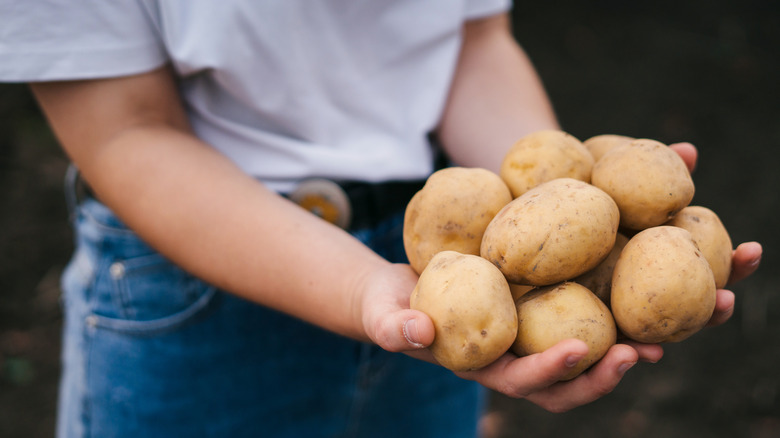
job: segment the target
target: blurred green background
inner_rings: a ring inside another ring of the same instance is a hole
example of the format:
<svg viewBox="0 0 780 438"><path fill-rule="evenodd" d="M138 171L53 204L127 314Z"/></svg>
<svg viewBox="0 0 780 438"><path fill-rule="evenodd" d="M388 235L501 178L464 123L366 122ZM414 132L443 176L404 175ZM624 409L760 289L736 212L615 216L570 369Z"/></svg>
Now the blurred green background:
<svg viewBox="0 0 780 438"><path fill-rule="evenodd" d="M663 142L691 141L701 152L694 178L697 189L694 203L717 211L736 243L756 239L764 245L763 265L755 275L732 287L738 298L734 317L723 326L708 329L679 344L666 345L664 359L656 365L637 364L615 391L594 403L563 414L550 414L526 402L493 395L487 423L491 436L664 437L780 437L780 301L778 297L778 230L780 173L780 12L777 2L753 0L632 3L606 0L587 2L568 0L543 4L516 2L514 17L515 34L537 66L565 130L583 140L596 134L613 133L657 139ZM0 83L0 437L49 437L53 435L59 362L60 311L59 304L59 276L70 255L72 237L61 187L67 162L24 86Z"/></svg>

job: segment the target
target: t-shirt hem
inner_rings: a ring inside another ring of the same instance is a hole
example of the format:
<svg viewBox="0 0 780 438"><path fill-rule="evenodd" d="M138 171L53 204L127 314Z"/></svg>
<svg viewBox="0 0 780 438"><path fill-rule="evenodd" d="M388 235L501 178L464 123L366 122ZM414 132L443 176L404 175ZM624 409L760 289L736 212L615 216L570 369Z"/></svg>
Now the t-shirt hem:
<svg viewBox="0 0 780 438"><path fill-rule="evenodd" d="M167 63L167 58L159 46L154 43L135 47L121 49L113 48L85 51L73 51L63 50L58 52L44 51L21 51L7 52L0 50L0 81L7 82L33 82L65 80L90 79L125 76L147 72Z"/></svg>
<svg viewBox="0 0 780 438"><path fill-rule="evenodd" d="M497 1L487 1L469 2L467 9L465 12L465 17L470 20L482 18L509 11L512 7L512 0L499 0Z"/></svg>

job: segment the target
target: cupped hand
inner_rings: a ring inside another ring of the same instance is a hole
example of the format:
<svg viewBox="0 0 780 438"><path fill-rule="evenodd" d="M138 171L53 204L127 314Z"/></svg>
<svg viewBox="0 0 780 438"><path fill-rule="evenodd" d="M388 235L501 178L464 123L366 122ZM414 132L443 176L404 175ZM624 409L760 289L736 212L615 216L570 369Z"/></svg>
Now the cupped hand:
<svg viewBox="0 0 780 438"><path fill-rule="evenodd" d="M551 412L563 412L594 401L611 392L619 383L627 370L639 361L656 362L663 356L663 349L658 345L631 343L619 343L612 346L604 357L585 372L572 380L560 381L589 350L584 342L574 339L566 339L541 353L520 357L509 352L490 365L480 370L456 373L461 377L479 382L485 386L513 398L523 398Z"/></svg>
<svg viewBox="0 0 780 438"><path fill-rule="evenodd" d="M514 398L524 398L552 412L562 412L593 401L612 391L617 385L626 371L638 361L656 362L663 356L661 346L635 343L623 343L613 346L601 360L587 371L576 378L565 382L558 382L587 354L588 348L584 342L574 339L567 339L541 353L520 357L508 352L490 365L479 370L455 373L463 378L476 381L486 387ZM435 359L426 347L432 343L435 333L432 321L425 313L409 309L409 299L418 277L408 265L389 265L377 271L369 281L361 301L364 330L371 340L386 350L405 353L413 357L435 363Z"/></svg>

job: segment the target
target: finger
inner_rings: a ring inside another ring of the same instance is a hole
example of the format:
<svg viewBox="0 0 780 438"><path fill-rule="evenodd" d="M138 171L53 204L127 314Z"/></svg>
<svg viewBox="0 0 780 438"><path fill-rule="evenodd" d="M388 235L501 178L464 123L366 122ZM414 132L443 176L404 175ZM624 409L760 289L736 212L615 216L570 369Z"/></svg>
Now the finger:
<svg viewBox="0 0 780 438"><path fill-rule="evenodd" d="M690 143L686 142L682 142L680 143L670 144L669 147L673 149L683 160L688 168L689 172L693 172L696 166L698 154L696 147Z"/></svg>
<svg viewBox="0 0 780 438"><path fill-rule="evenodd" d="M409 308L410 295L417 281L417 276L409 265L401 264L389 265L374 273L370 283L371 287L367 288L362 295L360 308L363 325L366 334L371 341L386 350L394 352L398 352L423 349L432 343L435 335L435 331L432 320L423 312Z"/></svg>
<svg viewBox="0 0 780 438"><path fill-rule="evenodd" d="M409 309L405 309L385 314L378 319L374 325L374 333L369 335L374 342L382 348L391 352L401 352L411 350L420 350L430 345L433 341L435 334L433 323L427 315L420 311Z"/></svg>
<svg viewBox="0 0 780 438"><path fill-rule="evenodd" d="M611 392L619 383L627 370L631 368L639 359L639 353L629 345L617 344L612 346L605 356L587 371L571 381L557 383L546 390L529 395L527 399L551 412L564 412L574 408L594 401Z"/></svg>
<svg viewBox="0 0 780 438"><path fill-rule="evenodd" d="M664 351L662 346L658 344L652 344L642 343L631 340L620 341L621 343L628 345L637 351L640 361L644 362L655 363L661 360L664 354Z"/></svg>
<svg viewBox="0 0 780 438"><path fill-rule="evenodd" d="M734 293L728 290L720 289L717 292L715 309L711 318L707 325L707 326L711 327L725 323L732 315L734 310L735 298Z"/></svg>
<svg viewBox="0 0 780 438"><path fill-rule="evenodd" d="M728 284L732 284L741 280L747 277L757 270L761 260L763 250L761 244L757 242L746 242L741 244L733 251L732 262L732 269Z"/></svg>
<svg viewBox="0 0 780 438"><path fill-rule="evenodd" d="M548 387L557 382L571 370L588 352L587 344L577 339L568 339L560 342L541 353L534 354L520 358L510 353L506 354L488 367L475 371L457 373L460 377L477 381L487 387L514 398L521 398Z"/></svg>

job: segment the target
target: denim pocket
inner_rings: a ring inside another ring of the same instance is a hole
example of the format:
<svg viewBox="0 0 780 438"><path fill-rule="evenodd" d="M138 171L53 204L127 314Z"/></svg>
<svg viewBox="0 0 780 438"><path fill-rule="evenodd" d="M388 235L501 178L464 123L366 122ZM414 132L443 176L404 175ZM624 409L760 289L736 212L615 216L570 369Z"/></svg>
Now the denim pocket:
<svg viewBox="0 0 780 438"><path fill-rule="evenodd" d="M129 333L142 334L171 330L188 322L208 308L217 292L216 288L200 280L177 266L150 247L138 236L124 225L104 206L94 201L87 201L81 208L81 219L78 223L80 248L91 255L95 269L93 281L83 295L89 302L88 325Z"/></svg>
<svg viewBox="0 0 780 438"><path fill-rule="evenodd" d="M193 320L210 306L216 293L216 289L183 271L157 253L125 260L116 260L101 267L93 291L93 303L91 315L86 318L89 325L132 334L152 334L172 330Z"/></svg>
<svg viewBox="0 0 780 438"><path fill-rule="evenodd" d="M115 260L105 268L107 275L101 275L102 281L96 285L97 298L92 321L95 326L126 332L142 333L169 330L188 322L208 306L216 292L215 288L192 276L170 262L161 255L156 253L124 260Z"/></svg>

